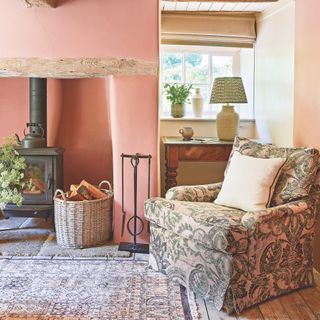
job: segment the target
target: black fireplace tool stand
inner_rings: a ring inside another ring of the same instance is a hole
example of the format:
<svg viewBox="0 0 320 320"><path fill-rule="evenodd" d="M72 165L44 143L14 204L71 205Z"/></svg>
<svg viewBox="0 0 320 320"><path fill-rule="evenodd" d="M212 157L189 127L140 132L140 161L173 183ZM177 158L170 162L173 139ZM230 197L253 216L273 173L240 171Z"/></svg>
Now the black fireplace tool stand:
<svg viewBox="0 0 320 320"><path fill-rule="evenodd" d="M137 243L137 236L143 232L144 228L144 223L141 217L137 216L137 206L138 184L138 167L141 160L148 160L148 198L150 198L150 179L151 155L145 155L137 153L133 155L125 154L121 154L122 162L122 222L121 237L124 233L125 224L129 234L133 236L133 243L125 242L120 242L118 250L121 251L128 251L132 253L149 253L149 245L147 244ZM130 162L133 168L134 188L133 187L134 197L134 205L133 216L126 222L126 213L124 209L124 169L125 159L130 159ZM141 225L141 226L139 231L137 227L138 221ZM148 232L149 230L149 223L148 225Z"/></svg>

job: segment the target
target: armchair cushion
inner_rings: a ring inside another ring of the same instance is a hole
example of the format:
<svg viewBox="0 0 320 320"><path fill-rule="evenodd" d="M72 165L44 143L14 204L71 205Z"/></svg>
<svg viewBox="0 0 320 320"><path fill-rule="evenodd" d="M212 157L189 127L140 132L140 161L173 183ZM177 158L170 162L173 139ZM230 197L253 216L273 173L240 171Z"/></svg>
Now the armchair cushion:
<svg viewBox="0 0 320 320"><path fill-rule="evenodd" d="M247 211L260 210L265 209L269 206L280 171L286 160L285 158L280 158L264 159L243 155L236 151L234 153L232 158L220 192L214 203L241 209Z"/></svg>
<svg viewBox="0 0 320 320"><path fill-rule="evenodd" d="M178 201L172 200L167 200L160 198L153 198L145 201L145 216L150 222L174 233L185 239L201 243L204 247L229 254L239 252L245 252L248 245L248 229L241 225L241 220L245 212L241 210L217 205L211 203Z"/></svg>
<svg viewBox="0 0 320 320"><path fill-rule="evenodd" d="M319 156L319 150L312 148L281 148L271 145L259 143L246 138L236 137L234 143L225 174L227 172L229 164L234 152L238 151L242 154L262 158L287 158L287 160L281 171L279 178L277 182L271 202L271 206L277 206L309 195L310 190L315 180L317 172Z"/></svg>

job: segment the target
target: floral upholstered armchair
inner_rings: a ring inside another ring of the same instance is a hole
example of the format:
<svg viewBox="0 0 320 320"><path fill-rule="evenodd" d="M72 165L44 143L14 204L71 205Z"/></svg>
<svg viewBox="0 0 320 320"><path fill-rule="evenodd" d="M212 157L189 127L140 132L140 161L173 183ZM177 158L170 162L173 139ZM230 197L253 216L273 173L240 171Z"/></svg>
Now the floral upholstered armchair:
<svg viewBox="0 0 320 320"><path fill-rule="evenodd" d="M246 308L266 300L289 292L296 289L314 285L312 249L316 216L319 209L319 154L316 149L296 148L280 148L270 145L264 145L247 139L236 137L230 159L235 151L258 158L268 158L283 157L287 159L281 171L275 187L270 206L263 210L247 211L219 205L213 203L221 189L222 183L198 186L181 186L170 189L165 198L152 198L145 202L145 215L150 222L151 236L149 265L155 270L163 272L197 294L212 302L218 310L222 309L229 313L240 312Z"/></svg>

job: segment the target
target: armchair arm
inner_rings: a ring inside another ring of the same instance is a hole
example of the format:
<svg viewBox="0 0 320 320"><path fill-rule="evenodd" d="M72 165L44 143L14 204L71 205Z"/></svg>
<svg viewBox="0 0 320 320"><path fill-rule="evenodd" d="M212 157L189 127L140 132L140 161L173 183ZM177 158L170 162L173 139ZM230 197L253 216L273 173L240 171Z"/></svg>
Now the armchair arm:
<svg viewBox="0 0 320 320"><path fill-rule="evenodd" d="M200 202L213 202L216 198L221 189L222 183L217 183L204 185L184 186L180 186L174 187L168 190L165 196L167 200L177 200L181 201Z"/></svg>
<svg viewBox="0 0 320 320"><path fill-rule="evenodd" d="M254 230L256 226L260 224L265 223L273 219L278 219L286 215L291 215L300 213L314 207L314 202L310 199L305 199L289 202L289 203L266 209L262 210L248 212L242 217L241 221L242 225L249 229Z"/></svg>

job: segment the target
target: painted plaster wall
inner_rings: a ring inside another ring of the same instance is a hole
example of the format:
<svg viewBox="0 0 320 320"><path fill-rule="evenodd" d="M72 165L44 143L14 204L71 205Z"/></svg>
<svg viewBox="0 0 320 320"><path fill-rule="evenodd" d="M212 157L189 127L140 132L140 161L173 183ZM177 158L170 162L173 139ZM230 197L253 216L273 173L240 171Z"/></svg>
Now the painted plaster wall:
<svg viewBox="0 0 320 320"><path fill-rule="evenodd" d="M296 19L295 38L296 42L295 47L295 87L294 142L295 146L307 146L320 148L320 131L319 127L320 119L320 97L319 92L320 84L320 80L319 76L320 72L320 45L318 39L318 31L320 27L319 12L320 8L320 4L318 0L308 0L306 6L306 1L300 0L296 0ZM316 227L316 239L314 247L315 266L320 272L320 220L318 219Z"/></svg>
<svg viewBox="0 0 320 320"><path fill-rule="evenodd" d="M81 79L77 80L61 80L62 93L61 98L62 102L59 114L59 126L56 132L52 132L52 137L55 133L55 143L65 148L64 162L65 182L66 188L69 188L70 184L80 182L82 178L91 182L97 184L106 179L112 182L112 153L111 134L109 114L109 106L107 102L107 92L108 88L106 79ZM50 118L52 123L57 123L54 119Z"/></svg>
<svg viewBox="0 0 320 320"><path fill-rule="evenodd" d="M0 0L0 10L4 13L0 20L0 36L1 40L0 57L106 57L111 56L140 58L154 61L158 60L158 0L68 0L60 0L58 8L27 8L23 0Z"/></svg>
<svg viewBox="0 0 320 320"><path fill-rule="evenodd" d="M49 80L49 88L48 113L49 141L51 145L59 145L65 147L65 186L85 178L95 183L104 178L112 180L114 173L115 201L115 242L121 240L119 234L119 221L121 197L119 190L118 160L121 152L126 152L126 139L131 139L133 131L136 138L129 143L131 152L141 152L141 144L143 152L150 153L157 160L157 114L157 77L111 77L107 79ZM91 57L126 57L158 61L158 26L159 4L158 0L97 0L83 1L61 0L57 9L35 8L27 8L22 0L0 0L0 12L6 12L0 21L0 57L66 57L70 58ZM2 122L0 129L0 138L6 135L22 131L28 119L28 87L26 79L0 79L0 115ZM157 165L154 161L152 194L156 195L157 177ZM113 134L111 138L110 108L114 111ZM113 152L115 173L112 170L112 147L117 153ZM128 130L118 130L124 123L128 123ZM132 194L132 185L128 185L127 194ZM148 236L144 233L142 241L147 241ZM146 137L150 137L149 143L144 144ZM139 215L143 215L141 202ZM130 240L126 234L123 240Z"/></svg>
<svg viewBox="0 0 320 320"><path fill-rule="evenodd" d="M255 110L257 130L259 138L264 141L273 143L279 146L293 146L293 140L294 95L294 30L295 5L293 0L281 0L272 11L267 11L257 16L257 39L255 48L256 64L256 75Z"/></svg>
<svg viewBox="0 0 320 320"><path fill-rule="evenodd" d="M114 94L110 95L110 112L112 137L117 137L117 139L113 139L113 167L115 195L115 226L121 226L121 197L122 193L121 188L121 154L134 154L138 153L152 156L151 165L151 196L157 196L158 154L158 110L150 103L157 94L158 90L158 82L155 77L145 76L135 78L131 77L110 77L110 89ZM133 215L133 205L134 201L133 192L133 168L130 162L130 159L126 159L124 167L124 209L126 212L127 219ZM148 194L147 190L148 164L147 160L140 160L138 167L138 179L137 214L143 219L143 203ZM144 231L139 237L141 241L148 242L147 228L145 223ZM121 231L119 227L115 229L115 239L121 239ZM126 233L121 241L130 241L130 236ZM138 231L141 226L138 222Z"/></svg>

